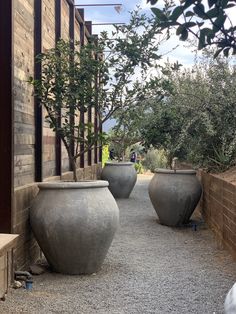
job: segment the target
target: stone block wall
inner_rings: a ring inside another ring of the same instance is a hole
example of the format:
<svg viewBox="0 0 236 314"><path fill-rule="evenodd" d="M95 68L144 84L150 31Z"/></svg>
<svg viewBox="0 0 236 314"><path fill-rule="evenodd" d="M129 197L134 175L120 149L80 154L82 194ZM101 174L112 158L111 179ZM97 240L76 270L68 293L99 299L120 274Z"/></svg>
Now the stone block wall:
<svg viewBox="0 0 236 314"><path fill-rule="evenodd" d="M203 187L203 195L201 203L201 211L204 218L209 226L211 227L220 243L230 251L232 255L236 258L236 185L226 181L223 179L212 174L201 172L201 179Z"/></svg>

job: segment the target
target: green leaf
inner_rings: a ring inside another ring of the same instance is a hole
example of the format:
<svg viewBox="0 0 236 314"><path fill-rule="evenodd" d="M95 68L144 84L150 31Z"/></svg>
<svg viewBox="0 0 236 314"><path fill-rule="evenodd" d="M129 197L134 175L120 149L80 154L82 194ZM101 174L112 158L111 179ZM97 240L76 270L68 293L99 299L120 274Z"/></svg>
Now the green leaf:
<svg viewBox="0 0 236 314"><path fill-rule="evenodd" d="M170 21L166 21L164 22L160 22L159 27L160 25L161 29L163 29L168 28L168 27L177 25L177 23L173 21L169 22Z"/></svg>
<svg viewBox="0 0 236 314"><path fill-rule="evenodd" d="M193 4L195 3L195 0L181 0L180 2L184 4L183 7L184 11L185 10Z"/></svg>
<svg viewBox="0 0 236 314"><path fill-rule="evenodd" d="M184 28L181 33L180 40L185 41L188 37L188 32L186 28Z"/></svg>
<svg viewBox="0 0 236 314"><path fill-rule="evenodd" d="M208 0L208 2L209 8L210 8L217 3L217 0Z"/></svg>
<svg viewBox="0 0 236 314"><path fill-rule="evenodd" d="M214 38L215 34L215 33L212 29L208 28L204 28L200 30L200 37L202 38L203 35L204 37L204 41L206 40L208 44L211 44L211 40ZM197 48L200 49L202 48Z"/></svg>
<svg viewBox="0 0 236 314"><path fill-rule="evenodd" d="M196 5L193 9L193 10L197 16L202 17L206 16L205 15L205 9L203 4L200 3Z"/></svg>
<svg viewBox="0 0 236 314"><path fill-rule="evenodd" d="M200 31L200 35L198 45L198 50L200 50L204 48L206 43L205 42L206 35L204 31L204 29Z"/></svg>
<svg viewBox="0 0 236 314"><path fill-rule="evenodd" d="M205 19L206 19L218 17L219 11L219 9L217 8L212 8L214 9L210 9L210 10L204 13L207 14L202 18Z"/></svg>
<svg viewBox="0 0 236 314"><path fill-rule="evenodd" d="M230 0L222 0L221 4L223 9L225 9L226 8L229 1Z"/></svg>
<svg viewBox="0 0 236 314"><path fill-rule="evenodd" d="M197 22L197 24L199 28L204 25L204 22Z"/></svg>
<svg viewBox="0 0 236 314"><path fill-rule="evenodd" d="M158 1L159 0L147 0L147 3L149 3L150 1L151 5L155 5Z"/></svg>
<svg viewBox="0 0 236 314"><path fill-rule="evenodd" d="M198 46L198 50L200 50L204 48L205 46L205 41L203 41L200 37L199 39Z"/></svg>
<svg viewBox="0 0 236 314"><path fill-rule="evenodd" d="M183 27L186 28L190 28L196 26L196 23L194 22L187 22L183 24Z"/></svg>
<svg viewBox="0 0 236 314"><path fill-rule="evenodd" d="M201 29L200 33L203 33L205 35L213 34L214 32L209 28L205 28Z"/></svg>
<svg viewBox="0 0 236 314"><path fill-rule="evenodd" d="M191 11L187 11L185 14L186 17L190 17L194 16L194 12Z"/></svg>
<svg viewBox="0 0 236 314"><path fill-rule="evenodd" d="M224 49L223 52L225 57L228 57L229 55L230 47L228 47Z"/></svg>
<svg viewBox="0 0 236 314"><path fill-rule="evenodd" d="M226 20L226 15L223 15L223 12L222 14L218 16L219 17L215 20L214 24L215 24L213 28L214 31L219 31L223 26Z"/></svg>
<svg viewBox="0 0 236 314"><path fill-rule="evenodd" d="M223 48L221 48L217 50L214 55L214 58L218 58L216 57L222 52Z"/></svg>
<svg viewBox="0 0 236 314"><path fill-rule="evenodd" d="M213 31L212 33L207 35L207 43L210 44L212 43L212 38L213 40L215 36Z"/></svg>
<svg viewBox="0 0 236 314"><path fill-rule="evenodd" d="M176 33L176 35L180 35L182 32L184 28L183 25L181 25L177 28Z"/></svg>
<svg viewBox="0 0 236 314"><path fill-rule="evenodd" d="M183 7L181 6L177 6L173 11L170 17L171 20L176 21L183 12Z"/></svg>
<svg viewBox="0 0 236 314"><path fill-rule="evenodd" d="M167 18L163 12L163 11L157 8L151 8L152 12L154 13L158 20L159 19L161 21L166 21L167 19Z"/></svg>
<svg viewBox="0 0 236 314"><path fill-rule="evenodd" d="M235 4L231 3L233 4L228 4L226 7L226 9L230 8L235 7Z"/></svg>

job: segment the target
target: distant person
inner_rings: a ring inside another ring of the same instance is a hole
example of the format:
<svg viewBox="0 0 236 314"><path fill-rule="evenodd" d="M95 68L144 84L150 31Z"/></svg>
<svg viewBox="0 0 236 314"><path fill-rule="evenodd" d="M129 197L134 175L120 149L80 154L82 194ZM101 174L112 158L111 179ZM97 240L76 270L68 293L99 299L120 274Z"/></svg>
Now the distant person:
<svg viewBox="0 0 236 314"><path fill-rule="evenodd" d="M109 158L110 160L114 160L115 158L114 153L114 149L111 149L109 152Z"/></svg>
<svg viewBox="0 0 236 314"><path fill-rule="evenodd" d="M134 163L136 162L137 156L136 152L134 151L132 151L131 154L130 161Z"/></svg>

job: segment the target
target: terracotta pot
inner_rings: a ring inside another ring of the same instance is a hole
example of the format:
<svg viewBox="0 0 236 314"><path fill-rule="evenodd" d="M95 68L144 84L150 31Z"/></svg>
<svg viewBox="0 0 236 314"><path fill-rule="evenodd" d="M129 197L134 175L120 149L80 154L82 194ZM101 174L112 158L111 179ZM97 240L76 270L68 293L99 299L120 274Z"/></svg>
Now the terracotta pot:
<svg viewBox="0 0 236 314"><path fill-rule="evenodd" d="M169 226L179 226L188 222L193 212L196 207L201 196L202 190L200 183L196 176L196 171L192 170L175 170L158 169L155 173L149 185L149 195L154 208L156 211L160 221L160 223Z"/></svg>
<svg viewBox="0 0 236 314"><path fill-rule="evenodd" d="M52 182L39 184L40 190L31 207L30 212L30 221L34 235L49 263L55 271L66 274L90 274L98 271L101 266L113 239L116 230L118 226L119 216L119 211L116 202L108 189L108 181L98 181L71 182L65 183L61 182L55 183Z"/></svg>
<svg viewBox="0 0 236 314"><path fill-rule="evenodd" d="M133 189L137 179L137 174L134 168L134 164L131 162L106 162L101 174L101 178L108 181L109 183L109 189L115 198L129 198L130 195Z"/></svg>

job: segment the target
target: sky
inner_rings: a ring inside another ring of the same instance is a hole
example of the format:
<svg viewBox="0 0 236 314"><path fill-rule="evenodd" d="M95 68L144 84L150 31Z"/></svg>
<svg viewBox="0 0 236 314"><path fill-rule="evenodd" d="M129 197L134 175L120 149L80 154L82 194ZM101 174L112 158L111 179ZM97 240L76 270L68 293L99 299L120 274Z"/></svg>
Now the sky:
<svg viewBox="0 0 236 314"><path fill-rule="evenodd" d="M146 0L75 0L75 4L79 5L88 4L117 4L122 3L122 11L119 13L117 13L113 6L105 7L96 6L92 7L84 7L85 11L85 20L89 20L96 24L97 23L124 23L128 22L130 16L129 12L133 10L138 5L142 7L145 13L150 13L150 5L146 4ZM192 65L194 61L195 54L192 48L188 47L188 44L179 41L177 37L174 35L164 44L160 48L160 52L166 56L163 58L163 62L168 58L170 62L174 62L178 60L178 62L187 67ZM98 35L100 31L107 30L112 30L113 27L109 25L101 26L93 25L93 33ZM178 46L172 53L168 53L173 49L171 48ZM162 1L159 1L160 6Z"/></svg>
<svg viewBox="0 0 236 314"><path fill-rule="evenodd" d="M103 7L94 6L94 7L84 7L85 11L85 19L90 20L94 23L109 23L120 22L124 23L128 22L130 14L128 13L131 11L138 5L147 13L150 13L150 4L146 4L146 0L75 0L75 4L81 5L84 4L117 4L122 3L122 10L120 14L116 12L113 6ZM171 37L165 44L161 45L159 52L163 55L165 55L164 60L168 58L170 62L175 62L177 61L181 64L186 67L190 67L194 63L194 59L196 55L193 48L189 47L188 43L179 41L178 36L172 35ZM93 33L96 34L103 30L112 30L113 26L99 26L93 25ZM228 10L228 14L232 21L236 20L235 19L236 13L236 7L235 7ZM157 7L163 8L163 0L158 0ZM169 53L172 49L177 46L179 47L173 51L174 52ZM207 3L207 0L203 0L203 3ZM175 0L177 4L180 1ZM202 54L199 51L198 54Z"/></svg>

